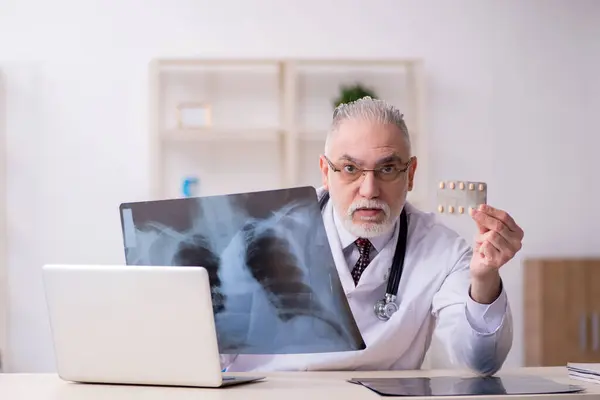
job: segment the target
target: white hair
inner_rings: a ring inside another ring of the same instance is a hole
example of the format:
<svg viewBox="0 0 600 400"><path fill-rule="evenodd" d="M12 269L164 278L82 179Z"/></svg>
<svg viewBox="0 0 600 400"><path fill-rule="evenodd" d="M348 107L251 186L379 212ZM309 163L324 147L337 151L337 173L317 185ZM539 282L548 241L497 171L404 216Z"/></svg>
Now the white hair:
<svg viewBox="0 0 600 400"><path fill-rule="evenodd" d="M408 147L409 155L411 152L411 147L410 136L402 114L396 107L382 100L374 99L368 96L362 98L352 102L341 104L334 110L332 123L327 135L325 145L325 155L329 155L329 148L331 137L337 130L342 122L351 119L359 119L368 120L383 124L392 124L396 126L404 137Z"/></svg>

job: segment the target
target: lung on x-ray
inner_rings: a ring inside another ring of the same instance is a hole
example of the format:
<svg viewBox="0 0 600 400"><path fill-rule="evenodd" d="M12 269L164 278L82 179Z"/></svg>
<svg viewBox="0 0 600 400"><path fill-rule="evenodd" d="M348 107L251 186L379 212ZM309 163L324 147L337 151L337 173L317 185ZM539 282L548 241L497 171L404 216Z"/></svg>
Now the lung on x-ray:
<svg viewBox="0 0 600 400"><path fill-rule="evenodd" d="M316 190L312 187L295 188L235 194L129 203L122 204L120 208L126 263L130 265L145 265L200 266L208 269L220 354L290 354L350 351L365 349L365 344L352 314L336 270L317 200Z"/></svg>

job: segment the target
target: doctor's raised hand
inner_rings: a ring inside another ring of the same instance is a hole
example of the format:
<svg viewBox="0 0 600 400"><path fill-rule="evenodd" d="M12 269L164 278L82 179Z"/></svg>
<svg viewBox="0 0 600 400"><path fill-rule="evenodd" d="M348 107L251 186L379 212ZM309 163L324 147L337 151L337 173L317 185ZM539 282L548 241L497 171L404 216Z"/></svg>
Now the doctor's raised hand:
<svg viewBox="0 0 600 400"><path fill-rule="evenodd" d="M521 248L524 233L521 228L507 212L484 204L471 212L472 217L477 225L478 233L474 239L473 254L470 265L471 277L471 286L470 295L474 301L484 304L489 304L496 300L500 294L502 289L499 269L512 259Z"/></svg>

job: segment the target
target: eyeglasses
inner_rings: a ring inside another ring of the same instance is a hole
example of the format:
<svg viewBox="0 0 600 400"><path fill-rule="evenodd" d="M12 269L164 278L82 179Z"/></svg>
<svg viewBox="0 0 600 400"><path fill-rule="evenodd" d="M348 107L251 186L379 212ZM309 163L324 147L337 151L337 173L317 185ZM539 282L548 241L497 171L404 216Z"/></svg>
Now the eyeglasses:
<svg viewBox="0 0 600 400"><path fill-rule="evenodd" d="M356 164L350 161L344 161L343 167L339 167L334 164L325 156L323 156L333 171L339 173L342 180L349 183L354 181L368 172L373 172L375 177L376 178L384 182L390 182L395 180L403 173L407 171L413 161L413 157L411 157L407 163L398 165L397 163L386 164L375 169L367 169L358 167Z"/></svg>

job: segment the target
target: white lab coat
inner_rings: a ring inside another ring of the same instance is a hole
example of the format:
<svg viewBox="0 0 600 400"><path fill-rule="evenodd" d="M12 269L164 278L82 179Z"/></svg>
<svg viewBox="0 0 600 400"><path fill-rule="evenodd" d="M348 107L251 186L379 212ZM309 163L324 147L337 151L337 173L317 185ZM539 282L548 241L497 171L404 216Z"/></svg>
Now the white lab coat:
<svg viewBox="0 0 600 400"><path fill-rule="evenodd" d="M500 369L512 345L512 317L504 289L498 299L489 306L476 304L469 298L468 291L470 281L469 266L472 251L467 242L456 233L437 221L434 214L421 212L409 203L405 205L409 221L407 249L397 301L399 309L389 321L381 321L374 315L373 306L385 293L387 275L396 245L399 228L398 223L391 241L377 254L363 273L356 287L350 274L351 268L344 257L333 215L332 201L328 203L323 212L324 223L338 272L350 306L367 346L366 350L335 353L222 356L223 362L229 371L358 370L389 370L420 369L434 333L445 349L452 364L458 367L467 367L480 374L493 374Z"/></svg>

